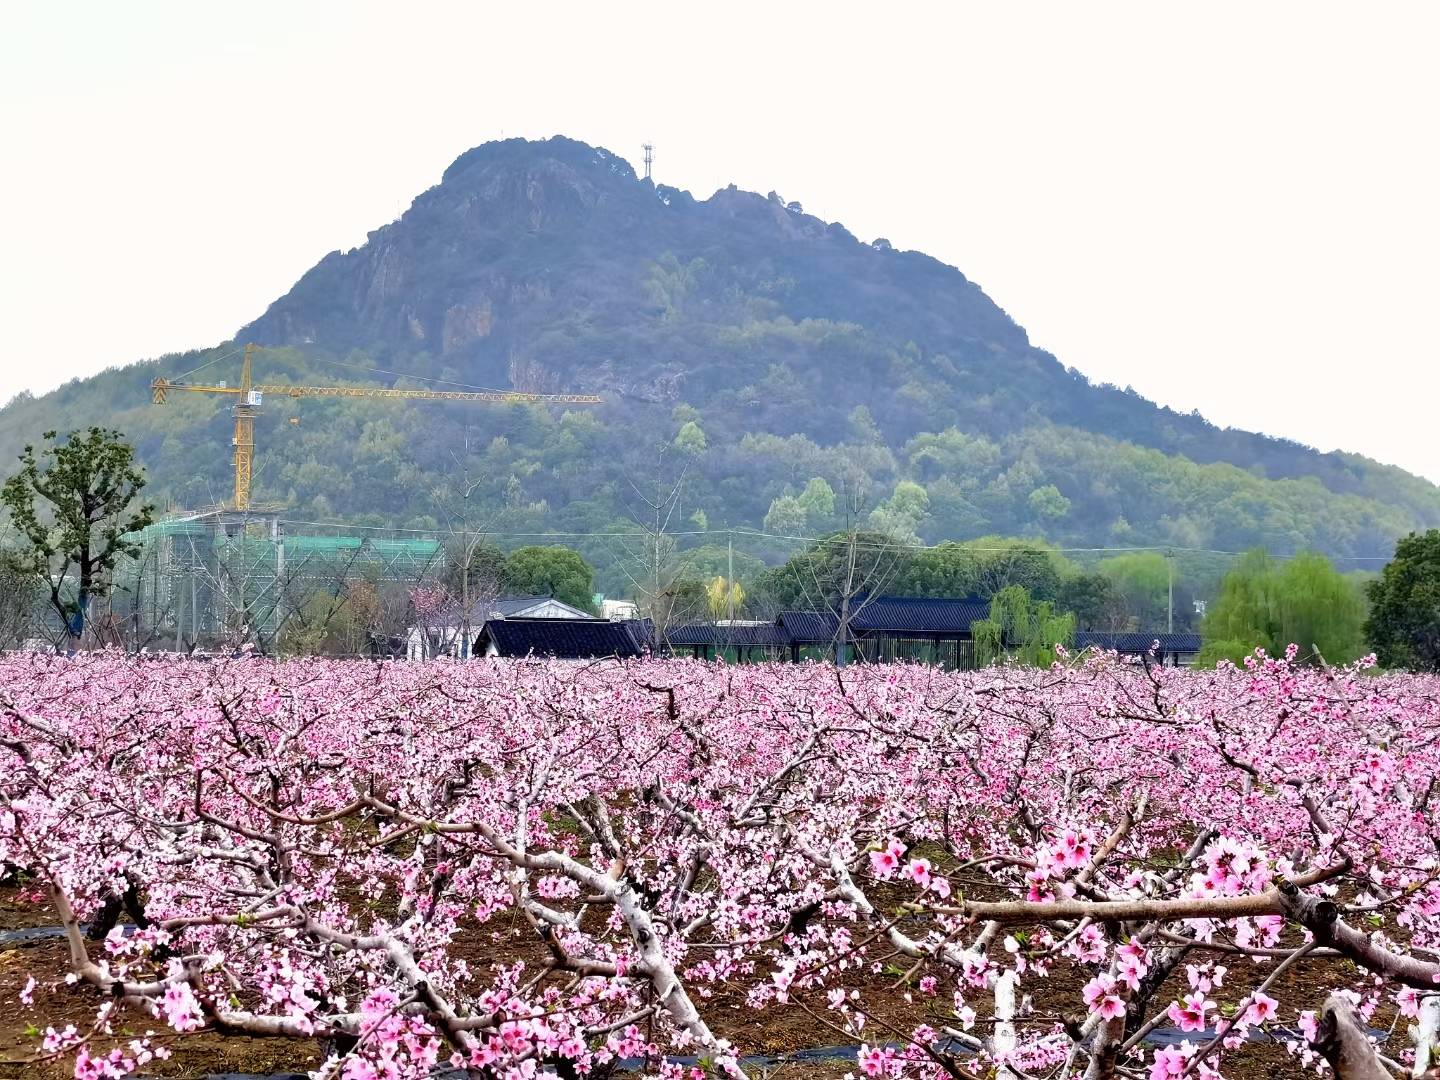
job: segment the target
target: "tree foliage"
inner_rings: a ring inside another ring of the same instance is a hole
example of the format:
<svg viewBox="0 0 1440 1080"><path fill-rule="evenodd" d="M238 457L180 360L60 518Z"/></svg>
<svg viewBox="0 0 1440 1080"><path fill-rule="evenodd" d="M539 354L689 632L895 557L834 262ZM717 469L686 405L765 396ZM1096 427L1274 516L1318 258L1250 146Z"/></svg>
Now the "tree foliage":
<svg viewBox="0 0 1440 1080"><path fill-rule="evenodd" d="M394 375L536 390L593 390L607 399L599 408L400 403L359 399L267 400L257 427L256 501L285 503L303 518L422 528L467 428L480 437L476 515L504 515L503 528L519 533L596 531L627 514L633 447L653 435L693 464L697 479L679 516L816 538L843 527L832 498L854 474L886 501L874 525L909 532L928 544L1000 534L1033 537L1064 546L1155 545L1240 551L1254 546L1370 557L1390 552L1398 535L1440 524L1440 489L1393 467L1211 425L1113 386L1095 385L1029 343L1023 330L958 271L914 253L896 253L749 192L727 191L706 202L644 184L620 160L569 140L478 147L404 216L355 251L327 257L244 334L261 344L256 375L271 383L414 385ZM0 454L17 452L30 433L104 423L132 434L158 499L180 506L210 505L230 484L226 403L198 394L151 406L148 383L226 358L228 345L107 372L3 409ZM626 580L611 560L587 549L608 592ZM403 274L378 251L406 251ZM474 274L474 252L486 252L484 276Z"/></svg>
<svg viewBox="0 0 1440 1080"><path fill-rule="evenodd" d="M1052 545L1043 541L991 535L960 543L948 542L919 551L907 563L897 582L897 589L901 594L926 597L953 597L976 596L988 599L1009 586L1022 586L1033 598L1052 601L1058 598L1063 580L1077 572L1075 566Z"/></svg>
<svg viewBox="0 0 1440 1080"><path fill-rule="evenodd" d="M354 655L362 646L368 605L352 591L335 594L317 592L306 598L299 608L289 614L278 636L277 647L282 656Z"/></svg>
<svg viewBox="0 0 1440 1080"><path fill-rule="evenodd" d="M706 598L710 616L716 619L729 618L733 612L742 612L746 594L742 585L738 580L730 581L718 574L706 586Z"/></svg>
<svg viewBox="0 0 1440 1080"><path fill-rule="evenodd" d="M1157 628L1166 626L1171 570L1170 562L1163 553L1155 551L1126 553L1101 560L1097 565L1097 570L1110 580L1127 613L1139 628ZM1182 624L1187 613L1181 609Z"/></svg>
<svg viewBox="0 0 1440 1080"><path fill-rule="evenodd" d="M537 545L519 548L508 555L504 562L503 579L506 590L522 595L549 596L586 612L594 613L594 570L579 553L565 547Z"/></svg>
<svg viewBox="0 0 1440 1080"><path fill-rule="evenodd" d="M498 595L507 583L506 574L507 556L503 551L483 538L479 539L451 537L445 548L445 559L441 582L456 598L466 594L476 600Z"/></svg>
<svg viewBox="0 0 1440 1080"><path fill-rule="evenodd" d="M27 445L20 457L21 469L0 488L0 497L25 545L22 556L31 570L42 578L53 607L76 640L82 635L92 598L103 595L110 585L109 576L122 556L138 553L138 543L130 536L153 522L154 506L146 504L131 508L147 480L135 462L135 451L118 431L94 427L58 442L56 431L46 431L42 449Z"/></svg>
<svg viewBox="0 0 1440 1080"><path fill-rule="evenodd" d="M977 659L983 666L1003 660L1031 666L1046 666L1056 660L1056 647L1074 644L1075 616L1071 613L1058 611L1050 600L1035 601L1024 586L1012 585L1002 589L991 598L989 618L971 624Z"/></svg>
<svg viewBox="0 0 1440 1080"><path fill-rule="evenodd" d="M779 566L768 569L757 575L750 587L751 610L769 617L784 608L838 613L848 599L891 592L915 554L913 547L887 533L859 529L834 533L811 545Z"/></svg>
<svg viewBox="0 0 1440 1080"><path fill-rule="evenodd" d="M1394 558L1383 568L1379 578L1368 585L1369 615L1364 632L1380 663L1388 667L1434 672L1440 670L1440 530L1431 529L1423 533L1412 533L1397 542Z"/></svg>
<svg viewBox="0 0 1440 1080"><path fill-rule="evenodd" d="M1077 629L1089 631L1119 631L1125 629L1129 618L1125 597L1109 575L1102 573L1078 573L1062 581L1055 607L1075 615Z"/></svg>
<svg viewBox="0 0 1440 1080"><path fill-rule="evenodd" d="M1275 560L1259 548L1243 557L1222 581L1219 597L1210 607L1203 624L1204 646L1197 663L1207 666L1225 658L1236 663L1259 647L1271 655L1283 655L1292 643L1303 661L1337 663L1354 661L1364 653L1365 599L1356 583L1338 572L1326 557L1310 552L1287 560Z"/></svg>

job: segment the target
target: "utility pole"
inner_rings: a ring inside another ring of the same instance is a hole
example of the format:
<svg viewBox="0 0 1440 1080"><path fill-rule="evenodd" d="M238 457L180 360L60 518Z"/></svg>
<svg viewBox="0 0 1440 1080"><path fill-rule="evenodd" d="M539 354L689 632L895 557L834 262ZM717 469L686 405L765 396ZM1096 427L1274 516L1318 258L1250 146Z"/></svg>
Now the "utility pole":
<svg viewBox="0 0 1440 1080"><path fill-rule="evenodd" d="M286 584L285 545L285 535L284 528L277 515L271 522L271 537L275 553L275 585L276 595L274 609L274 617L275 633L277 641L286 616L284 600Z"/></svg>
<svg viewBox="0 0 1440 1080"><path fill-rule="evenodd" d="M258 403L257 396L252 390L252 360L255 349L254 344L246 344L244 351L239 393L237 404L233 407L234 425L234 463L235 473L233 495L234 510L243 511L249 510L254 450L254 422Z"/></svg>
<svg viewBox="0 0 1440 1080"><path fill-rule="evenodd" d="M733 535L727 532L727 586L728 620L733 628L735 618L734 605L734 593L735 587L733 565Z"/></svg>
<svg viewBox="0 0 1440 1080"><path fill-rule="evenodd" d="M1174 554L1173 550L1167 550L1166 556L1168 576L1167 628L1167 633L1174 634Z"/></svg>
<svg viewBox="0 0 1440 1080"><path fill-rule="evenodd" d="M647 143L643 145L644 156L643 160L644 168L644 179L648 180L652 179L653 148L653 144Z"/></svg>
<svg viewBox="0 0 1440 1080"><path fill-rule="evenodd" d="M856 550L858 533L853 524L849 531L847 547L847 561L846 574L842 599L836 647L836 666L846 666L849 658L849 632L851 591L853 587L856 565Z"/></svg>
<svg viewBox="0 0 1440 1080"><path fill-rule="evenodd" d="M194 537L190 535L189 540L191 552L190 568L188 573L190 589L191 649L195 648L199 640L200 618L198 608L198 591L197 572L198 558L195 551Z"/></svg>
<svg viewBox="0 0 1440 1080"><path fill-rule="evenodd" d="M180 652L180 636L184 631L184 582L177 582L174 586L174 596L176 596L176 652Z"/></svg>

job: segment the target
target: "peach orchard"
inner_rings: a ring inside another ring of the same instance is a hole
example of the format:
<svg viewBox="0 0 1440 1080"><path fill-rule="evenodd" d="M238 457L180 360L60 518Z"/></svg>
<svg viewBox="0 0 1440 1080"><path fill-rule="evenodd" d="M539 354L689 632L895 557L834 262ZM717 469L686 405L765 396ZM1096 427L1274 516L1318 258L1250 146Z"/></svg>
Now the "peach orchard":
<svg viewBox="0 0 1440 1080"><path fill-rule="evenodd" d="M858 1045L855 1074L876 1077L1234 1076L1259 1035L1288 1049L1295 1066L1362 1077L1424 1070L1440 1005L1440 681L1350 669L1306 669L1274 657L1203 673L1095 657L955 674L920 666L726 665L688 661L404 663L157 659L93 656L0 658L0 855L12 886L47 906L67 937L72 981L93 991L93 1019L58 1026L23 992L38 1032L33 1059L64 1058L86 1079L155 1070L176 1040L197 1031L315 1040L326 1056L319 1075L338 1078L605 1076L620 1067L675 1079L753 1071L743 1039L725 1035L738 1009L808 1015L818 1043ZM1328 992L1287 995L1287 969L1330 959ZM1373 1053L1365 1031L1381 1014L1398 1018L1377 1039ZM528 950L495 929L524 926Z"/></svg>

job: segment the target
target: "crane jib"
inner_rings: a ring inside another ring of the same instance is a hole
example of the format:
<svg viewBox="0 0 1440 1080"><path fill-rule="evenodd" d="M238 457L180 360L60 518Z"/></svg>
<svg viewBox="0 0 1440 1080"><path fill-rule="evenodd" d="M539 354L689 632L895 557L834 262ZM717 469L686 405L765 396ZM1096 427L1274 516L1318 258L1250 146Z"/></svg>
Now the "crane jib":
<svg viewBox="0 0 1440 1080"><path fill-rule="evenodd" d="M466 402L481 403L598 404L604 401L600 396L588 394L548 394L513 391L454 391L367 387L318 386L252 383L251 368L255 345L246 345L239 385L185 383L158 377L152 381L152 398L155 404L163 404L172 390L240 396L235 408L234 463L235 469L234 510L248 510L254 447L253 425L256 411L261 407L265 394L281 395L293 398L314 397Z"/></svg>
<svg viewBox="0 0 1440 1080"><path fill-rule="evenodd" d="M331 387L284 384L254 384L248 392L250 404L260 404L255 395L280 395L292 397L347 397L410 400L596 404L604 402L602 396L587 394L546 394L515 391L438 391L361 387ZM178 383L163 379L156 379L151 383L155 401L162 404L168 391L179 390L216 394L239 395L247 392L234 386Z"/></svg>

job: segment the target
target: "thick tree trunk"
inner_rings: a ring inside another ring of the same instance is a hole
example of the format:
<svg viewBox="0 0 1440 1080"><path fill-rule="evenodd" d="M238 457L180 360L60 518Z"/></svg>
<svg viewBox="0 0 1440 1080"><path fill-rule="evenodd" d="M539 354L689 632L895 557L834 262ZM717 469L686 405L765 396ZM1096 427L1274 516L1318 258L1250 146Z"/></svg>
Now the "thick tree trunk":
<svg viewBox="0 0 1440 1080"><path fill-rule="evenodd" d="M1316 1045L1332 1067L1338 1080L1394 1080L1379 1060L1348 1000L1333 994L1325 1003L1321 1016Z"/></svg>

